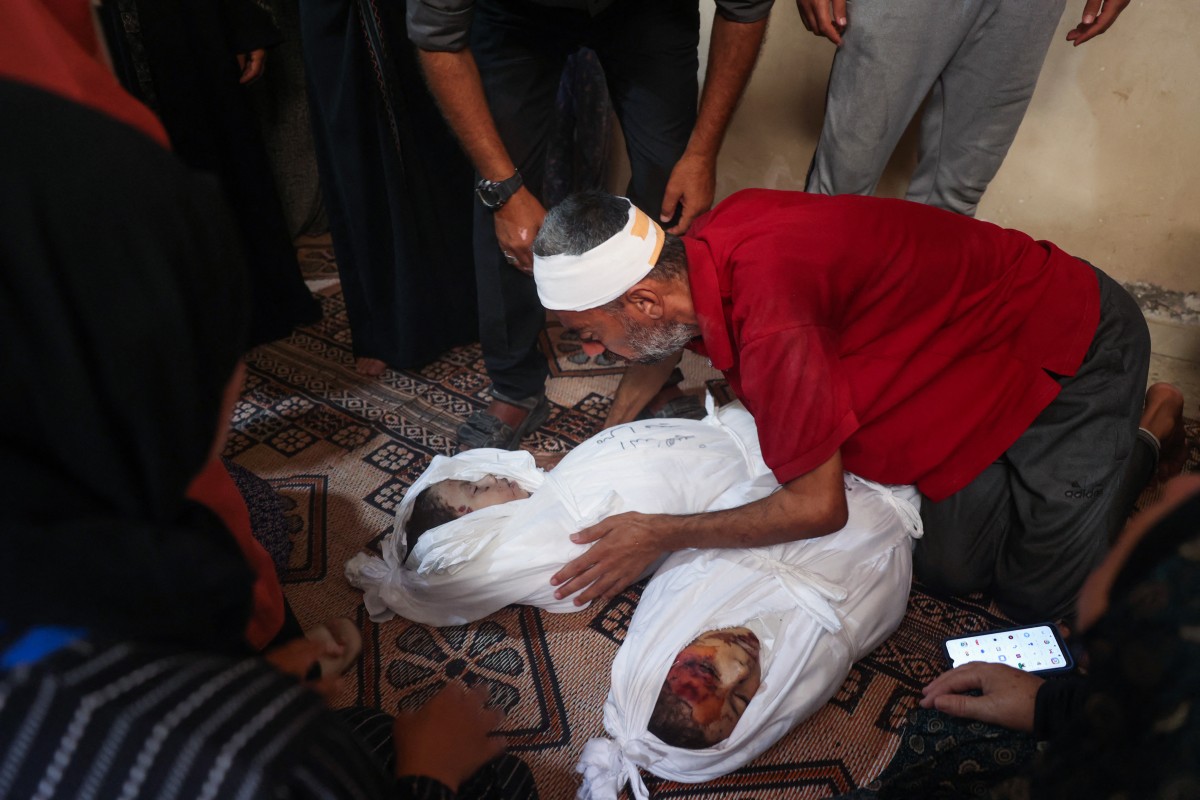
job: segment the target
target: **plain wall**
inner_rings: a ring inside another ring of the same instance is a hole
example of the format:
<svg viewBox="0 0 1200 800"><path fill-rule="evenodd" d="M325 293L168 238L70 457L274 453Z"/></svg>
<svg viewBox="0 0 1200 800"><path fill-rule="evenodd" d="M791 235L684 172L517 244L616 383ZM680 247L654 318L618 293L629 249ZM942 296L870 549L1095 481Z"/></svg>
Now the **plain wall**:
<svg viewBox="0 0 1200 800"><path fill-rule="evenodd" d="M1069 0L1027 116L1005 162L980 205L978 216L1053 241L1071 253L1089 259L1121 281L1145 281L1175 291L1200 292L1200 44L1200 4L1187 0L1132 3L1107 33L1077 48L1065 41L1066 32L1078 22L1084 0ZM780 0L772 11L767 40L754 75L730 127L718 164L717 199L745 187L802 189L821 123L826 82L834 45L805 31L793 1ZM901 197L915 156L907 136L881 182L878 194ZM701 61L704 65L714 3L704 0Z"/></svg>

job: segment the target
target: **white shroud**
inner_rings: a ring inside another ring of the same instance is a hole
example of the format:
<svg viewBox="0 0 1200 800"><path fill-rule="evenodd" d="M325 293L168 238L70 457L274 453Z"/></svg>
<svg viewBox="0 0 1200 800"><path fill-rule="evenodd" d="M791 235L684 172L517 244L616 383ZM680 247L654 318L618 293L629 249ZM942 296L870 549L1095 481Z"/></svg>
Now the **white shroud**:
<svg viewBox="0 0 1200 800"><path fill-rule="evenodd" d="M680 551L669 556L647 587L612 667L611 687L604 711L604 725L611 739L595 738L585 745L578 768L584 778L577 797L589 800L615 800L627 780L637 800L648 797L638 767L666 779L690 783L708 781L743 767L817 710L839 689L853 662L870 652L897 628L905 612L911 581L911 540L921 535L918 492L912 487L886 487L845 474L849 519L845 528L829 536L761 548ZM690 750L668 746L646 729L665 677L678 652L705 631L744 625L754 628L761 641L762 684L728 739L708 749Z"/></svg>
<svg viewBox="0 0 1200 800"><path fill-rule="evenodd" d="M735 507L767 496L779 486L762 460L753 419L739 402L714 410L710 399L710 415L703 420L661 419L634 422L600 432L574 449L549 473L536 468L531 454L488 449L469 451L451 458L438 456L410 489L397 510L395 529L383 540L382 559L361 553L346 563L347 580L363 591L366 608L375 622L397 615L428 625L442 626L472 622L516 602L562 613L582 610L569 598L555 599L550 577L589 546L571 543L569 535L611 515L627 511L670 514L685 514ZM490 473L513 480L534 494L530 498L485 508L424 533L407 562L404 529L417 495L426 487L446 478L474 480Z"/></svg>

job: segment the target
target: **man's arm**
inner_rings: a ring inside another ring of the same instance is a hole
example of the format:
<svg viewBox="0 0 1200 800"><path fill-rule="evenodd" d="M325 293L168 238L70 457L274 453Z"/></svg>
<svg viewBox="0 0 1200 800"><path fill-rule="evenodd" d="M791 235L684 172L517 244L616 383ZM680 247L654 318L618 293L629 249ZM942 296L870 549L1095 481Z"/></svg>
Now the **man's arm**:
<svg viewBox="0 0 1200 800"><path fill-rule="evenodd" d="M839 450L821 466L791 481L769 497L735 509L691 515L650 515L633 512L616 515L570 536L578 544L596 543L583 555L572 561L552 577L551 584L559 587L555 594L560 598L579 592L574 604L582 605L595 598L610 599L637 579L649 565L665 553L687 548L742 548L769 545L826 535L845 527L848 514Z"/></svg>
<svg viewBox="0 0 1200 800"><path fill-rule="evenodd" d="M680 234L686 231L695 217L711 208L714 195L716 159L731 117L754 68L766 31L768 17L752 22L738 22L727 19L718 12L714 17L705 80L695 125L684 153L673 169L668 181L662 204L661 219L667 223L674 215L677 204L683 204L678 224L669 229L669 233Z"/></svg>
<svg viewBox="0 0 1200 800"><path fill-rule="evenodd" d="M501 139L489 110L477 66L469 48L454 52L419 50L419 58L428 84L443 114L479 174L488 180L501 181L511 177L517 170ZM531 245L544 219L545 211L540 202L523 185L502 207L494 212L497 236L501 249L517 258L514 266L529 274L533 271Z"/></svg>

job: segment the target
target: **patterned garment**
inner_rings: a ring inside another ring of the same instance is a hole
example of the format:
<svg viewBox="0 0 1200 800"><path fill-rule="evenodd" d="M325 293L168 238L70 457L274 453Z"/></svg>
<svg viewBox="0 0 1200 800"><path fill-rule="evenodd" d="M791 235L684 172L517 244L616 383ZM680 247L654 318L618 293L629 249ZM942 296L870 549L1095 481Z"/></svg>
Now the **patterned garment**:
<svg viewBox="0 0 1200 800"><path fill-rule="evenodd" d="M897 755L881 776L867 787L842 796L841 800L907 800L911 798L926 800L948 800L952 798L991 798L998 788L1020 780L1038 747L1031 736L982 723L950 717L937 711L917 709L910 717Z"/></svg>
<svg viewBox="0 0 1200 800"><path fill-rule="evenodd" d="M236 659L126 643L96 644L79 641L41 660L0 674L0 797L81 800L85 798L174 800L178 798L410 798L437 800L454 796L448 787L428 777L390 778L384 753L391 757L391 718L378 712L331 712L319 696L257 659ZM464 785L460 797L497 798L537 798L528 768L514 757L494 761ZM368 742L356 735L355 728L370 736Z"/></svg>
<svg viewBox="0 0 1200 800"><path fill-rule="evenodd" d="M1030 797L1200 798L1200 516L1199 493L1158 523L1139 543L1115 581L1107 613L1083 636L1088 656L1088 688L1079 713L1049 747L1030 780Z"/></svg>
<svg viewBox="0 0 1200 800"><path fill-rule="evenodd" d="M286 511L285 501L268 482L230 459L221 459L245 501L250 516L252 533L255 539L266 550L280 575L285 575L293 548Z"/></svg>
<svg viewBox="0 0 1200 800"><path fill-rule="evenodd" d="M843 800L874 798L983 798L1025 800L1068 798L1200 798L1200 585L1200 495L1194 496L1158 523L1137 546L1116 579L1105 615L1083 635L1089 661L1083 697L1072 716L1049 742L1035 743L1033 736L921 709L912 714L898 754L881 777L868 787L843 796Z"/></svg>
<svg viewBox="0 0 1200 800"><path fill-rule="evenodd" d="M0 797L79 798L277 798L283 788L296 797L386 797L393 793L388 776L347 729L337 723L318 696L258 660L240 660L127 644L101 645L79 642L33 665L18 667L0 677Z"/></svg>

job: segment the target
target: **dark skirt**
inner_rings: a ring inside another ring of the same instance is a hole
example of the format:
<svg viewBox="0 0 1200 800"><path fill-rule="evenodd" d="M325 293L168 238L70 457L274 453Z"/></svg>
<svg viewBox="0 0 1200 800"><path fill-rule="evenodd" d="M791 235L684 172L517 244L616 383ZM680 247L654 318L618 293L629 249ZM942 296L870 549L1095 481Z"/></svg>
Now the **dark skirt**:
<svg viewBox="0 0 1200 800"><path fill-rule="evenodd" d="M317 158L356 356L377 358L396 368L416 368L433 360L448 348L477 340L476 299L470 234L473 209L472 169L446 126L423 81L414 49L405 35L404 4L362 0L300 0L300 24Z"/></svg>

